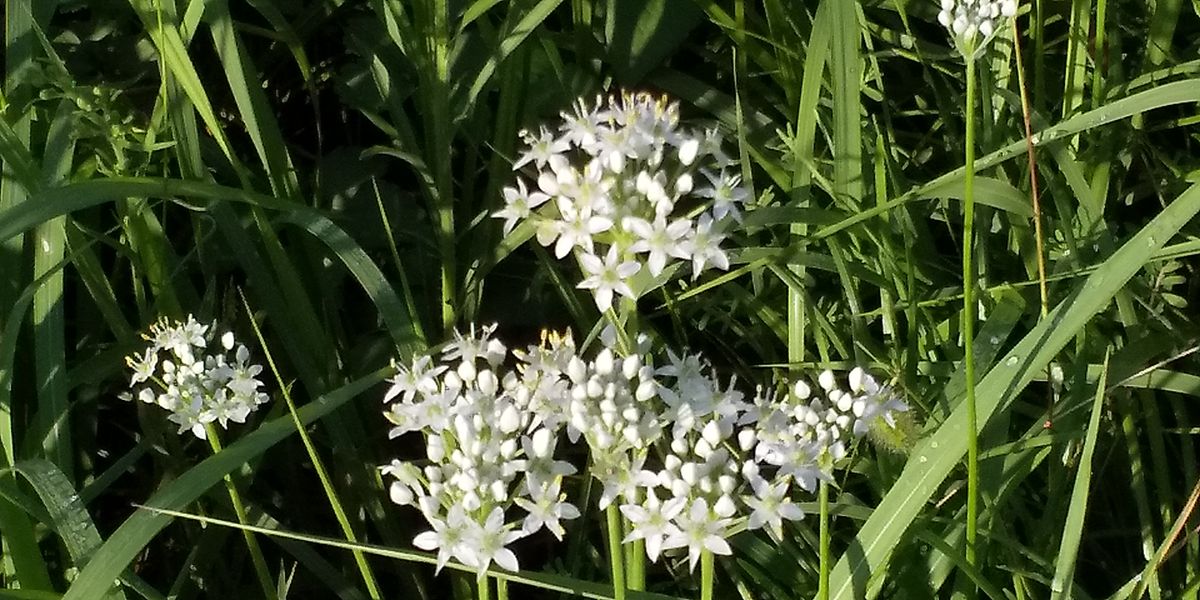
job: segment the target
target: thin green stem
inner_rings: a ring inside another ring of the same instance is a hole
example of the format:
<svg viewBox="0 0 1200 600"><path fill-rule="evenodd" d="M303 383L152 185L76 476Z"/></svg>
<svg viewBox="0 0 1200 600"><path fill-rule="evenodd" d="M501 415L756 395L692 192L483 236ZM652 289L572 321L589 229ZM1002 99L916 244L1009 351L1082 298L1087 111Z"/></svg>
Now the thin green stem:
<svg viewBox="0 0 1200 600"><path fill-rule="evenodd" d="M300 437L321 483L331 507L347 541L357 544L358 540L339 498L326 468L297 412L295 404L290 395L289 387L281 385L281 391ZM371 600L380 600L382 595L371 568L363 551L355 549L352 553ZM284 381L256 321L251 318L251 324L271 370L277 381ZM248 314L253 314L243 295L242 302Z"/></svg>
<svg viewBox="0 0 1200 600"><path fill-rule="evenodd" d="M272 599L277 596L265 559L254 535L251 531L244 529L242 531L248 548L254 570L264 593L264 598ZM238 523L244 526L250 525L243 502L231 476L226 474L224 480ZM223 449L217 429L209 422L205 427L207 439L214 455L219 454Z"/></svg>
<svg viewBox="0 0 1200 600"><path fill-rule="evenodd" d="M506 579L496 578L497 596L497 600L508 600L508 582Z"/></svg>
<svg viewBox="0 0 1200 600"><path fill-rule="evenodd" d="M645 550L645 543L643 539L634 540L630 546L631 550L629 565L629 572L628 585L631 590L643 591L646 589Z"/></svg>
<svg viewBox="0 0 1200 600"><path fill-rule="evenodd" d="M818 498L819 506L819 561L818 600L829 600L829 579L831 563L830 548L831 535L829 517L829 484L825 481L820 481L819 486Z"/></svg>
<svg viewBox="0 0 1200 600"><path fill-rule="evenodd" d="M606 507L607 537L612 579L614 590L614 600L625 600L626 594L626 588L624 558L621 543L621 519L615 502Z"/></svg>
<svg viewBox="0 0 1200 600"><path fill-rule="evenodd" d="M712 600L715 575L715 561L713 553L706 549L701 552L701 600Z"/></svg>
<svg viewBox="0 0 1200 600"><path fill-rule="evenodd" d="M978 429L975 392L975 359L973 346L976 312L974 293L975 283L975 272L973 262L974 222L974 198L973 191L975 164L975 106L976 84L975 61L968 58L966 66L966 100L965 113L966 135L966 158L964 190L963 249L962 261L963 273L963 329L967 416L968 425L967 456L968 462L966 556L968 565L977 567L977 532L979 484L978 461Z"/></svg>
<svg viewBox="0 0 1200 600"><path fill-rule="evenodd" d="M482 577L477 580L477 596L478 600L490 600L490 591L491 579L487 577Z"/></svg>

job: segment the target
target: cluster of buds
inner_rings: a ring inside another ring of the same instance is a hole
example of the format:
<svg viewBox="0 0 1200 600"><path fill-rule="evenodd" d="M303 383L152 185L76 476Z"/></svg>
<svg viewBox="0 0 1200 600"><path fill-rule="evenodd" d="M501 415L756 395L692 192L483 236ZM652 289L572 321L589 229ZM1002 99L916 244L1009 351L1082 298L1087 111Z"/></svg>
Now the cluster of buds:
<svg viewBox="0 0 1200 600"><path fill-rule="evenodd" d="M692 569L705 549L714 554L731 554L727 539L743 524L746 529L764 528L777 542L783 538L783 520L801 520L803 513L794 501L796 487L811 494L819 480L828 480L834 464L845 456L847 445L868 432L877 420L890 427L895 425L894 414L908 409L903 402L859 368L850 373L850 390L838 389L833 373L825 370L818 379L823 395L815 397L807 383L799 380L783 398L760 388L751 402L745 402L732 383L724 388L699 357L672 357L671 364L657 372L675 378L674 384L659 391L664 402L663 421L670 421L672 435L657 449L661 468L631 477L645 483L644 489L625 496L628 501L619 508L634 527L625 540L645 539L647 556L655 561L661 551L685 547Z"/></svg>
<svg viewBox="0 0 1200 600"><path fill-rule="evenodd" d="M729 537L742 529L766 528L771 537L782 540L782 521L804 517L794 499L800 491L811 493L847 451L847 446L874 426L895 426L894 415L907 409L905 403L859 368L850 373L848 390L839 388L831 371L820 374L817 394L805 382L797 382L783 395L760 389L749 403L732 380L725 386L700 356L669 353L665 364L656 368L645 340L638 340L637 349L624 355L608 346L591 359L581 357L569 335L513 354L517 367L502 373L510 355L486 327L481 334L457 335L436 366L430 357L416 357L400 370L385 398L396 401L385 414L396 426L393 436L421 429L428 448L424 466L396 460L383 471L394 478L391 489L393 502L419 507L433 528L413 541L420 548L439 551L439 566L452 557L483 572L491 562L515 571L518 561L506 545L544 527L561 540L563 521L579 516L578 503L566 502L560 482L577 469L554 455L560 438L586 443L591 461L588 471L603 485L599 508L616 507L631 524L625 543L642 540L651 561L672 549L685 549L693 569L703 551L730 555Z"/></svg>
<svg viewBox="0 0 1200 600"><path fill-rule="evenodd" d="M413 543L421 549L438 551L438 569L452 558L477 570L481 578L492 562L512 571L519 570L516 556L508 545L544 527L560 539L564 530L559 520L578 518L580 512L560 493L561 477L576 472L572 465L554 458L558 432L547 427L547 421L533 419L537 378L524 378L517 371L501 372L510 352L493 336L494 326L460 335L444 349L436 366L431 357L416 357L409 365L401 367L384 399L391 403L385 416L396 426L389 433L393 437L420 430L424 435L426 458L418 462L395 461L381 470L393 478L389 492L394 503L418 507L433 529L417 536ZM526 514L521 524L507 522L505 513L514 504ZM539 365L533 371L554 365Z"/></svg>
<svg viewBox="0 0 1200 600"><path fill-rule="evenodd" d="M243 423L251 412L268 400L258 376L262 369L260 365L249 363L249 349L235 341L233 334L228 331L221 336L219 349L214 348L215 325L202 325L190 314L186 322L162 320L151 326L149 335L142 336L151 344L144 352L127 357L126 361L132 372L129 391L119 395L126 400L137 399L150 404L156 404L170 412L169 420L179 425L179 434L190 430L197 438L206 439L206 425L216 422L224 429L229 421Z"/></svg>
<svg viewBox="0 0 1200 600"><path fill-rule="evenodd" d="M958 50L968 60L972 60L978 56L992 38L1002 27L1005 22L1000 19L1009 19L1017 14L1017 0L941 0L938 20L950 33Z"/></svg>
<svg viewBox="0 0 1200 600"><path fill-rule="evenodd" d="M635 299L653 287L675 261L691 262L693 280L707 267L729 268L729 259L721 247L729 223L741 219L740 210L751 194L731 167L736 165L721 149L722 139L717 130L693 131L679 127L678 104L646 94L624 93L618 97L598 98L593 105L580 100L554 131L543 126L537 134L522 132L527 149L514 164L514 170L531 166L536 172L533 187L518 176L516 186L503 189L506 206L493 216L503 219L506 236L521 221L532 220L540 244L552 246L558 259L574 253L585 275L578 287L591 290L601 312L611 308L615 294Z"/></svg>

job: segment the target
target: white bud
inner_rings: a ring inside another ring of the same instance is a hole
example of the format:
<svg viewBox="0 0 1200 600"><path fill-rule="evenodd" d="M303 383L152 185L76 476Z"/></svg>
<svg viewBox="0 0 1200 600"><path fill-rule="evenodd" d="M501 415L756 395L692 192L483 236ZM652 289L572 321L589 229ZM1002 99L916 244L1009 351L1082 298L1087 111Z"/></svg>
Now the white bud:
<svg viewBox="0 0 1200 600"><path fill-rule="evenodd" d="M723 494L732 494L736 486L736 479L729 475L723 475L718 478L718 486Z"/></svg>
<svg viewBox="0 0 1200 600"><path fill-rule="evenodd" d="M682 195L690 193L694 186L694 180L690 173L684 173L677 178L675 185L675 189L676 193Z"/></svg>
<svg viewBox="0 0 1200 600"><path fill-rule="evenodd" d="M802 380L798 380L793 387L793 394L796 399L801 400L807 399L811 393L810 387Z"/></svg>
<svg viewBox="0 0 1200 600"><path fill-rule="evenodd" d="M431 462L437 463L441 462L445 457L445 447L443 438L439 435L431 435L426 443L427 456Z"/></svg>
<svg viewBox="0 0 1200 600"><path fill-rule="evenodd" d="M824 370L819 376L818 381L819 385L827 392L828 392L834 389L836 385L834 374L829 370Z"/></svg>
<svg viewBox="0 0 1200 600"><path fill-rule="evenodd" d="M748 452L753 448L756 442L756 433L754 429L750 428L746 428L739 431L738 436L739 449L740 448L742 452Z"/></svg>
<svg viewBox="0 0 1200 600"><path fill-rule="evenodd" d="M462 380L468 382L474 380L477 374L476 368L473 362L469 361L465 361L460 363L457 369L457 373Z"/></svg>
<svg viewBox="0 0 1200 600"><path fill-rule="evenodd" d="M679 146L679 161L685 166L689 166L693 163L697 156L700 144L699 140L695 138L688 138Z"/></svg>
<svg viewBox="0 0 1200 600"><path fill-rule="evenodd" d="M715 448L720 444L722 437L719 425L716 420L707 422L702 431L702 436L709 445Z"/></svg>
<svg viewBox="0 0 1200 600"><path fill-rule="evenodd" d="M486 369L477 374L476 383L480 391L484 394L490 396L494 395L498 388L498 380L493 371Z"/></svg>
<svg viewBox="0 0 1200 600"><path fill-rule="evenodd" d="M536 457L548 457L552 450L552 445L553 439L549 430L545 428L540 428L532 434L531 447Z"/></svg>
<svg viewBox="0 0 1200 600"><path fill-rule="evenodd" d="M510 434L516 431L520 426L520 415L515 406L509 403L502 412L499 421L499 429L506 434Z"/></svg>
<svg viewBox="0 0 1200 600"><path fill-rule="evenodd" d="M412 503L414 499L414 495L410 487L398 481L393 481L389 488L389 494L390 498L395 504L402 505L408 505Z"/></svg>
<svg viewBox="0 0 1200 600"><path fill-rule="evenodd" d="M733 516L736 512L736 506L728 494L722 494L713 507L717 515L723 518L728 518Z"/></svg>
<svg viewBox="0 0 1200 600"><path fill-rule="evenodd" d="M606 348L597 355L595 362L595 371L600 375L606 376L612 374L614 367L614 358L610 349Z"/></svg>
<svg viewBox="0 0 1200 600"><path fill-rule="evenodd" d="M689 485L695 485L697 481L697 463L688 462L683 464L680 468L680 478Z"/></svg>

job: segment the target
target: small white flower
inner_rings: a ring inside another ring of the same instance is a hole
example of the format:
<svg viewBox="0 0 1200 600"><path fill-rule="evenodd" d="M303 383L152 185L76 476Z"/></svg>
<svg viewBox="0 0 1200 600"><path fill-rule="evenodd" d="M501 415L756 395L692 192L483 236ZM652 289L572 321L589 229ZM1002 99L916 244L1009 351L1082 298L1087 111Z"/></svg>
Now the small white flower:
<svg viewBox="0 0 1200 600"><path fill-rule="evenodd" d="M697 221L696 227L689 239L685 243L686 252L691 256L693 264L693 280L709 264L723 270L728 270L730 265L728 257L720 247L720 243L724 240L725 236L717 229L713 219L706 213L701 215Z"/></svg>
<svg viewBox="0 0 1200 600"><path fill-rule="evenodd" d="M725 538L730 523L730 519L720 517L709 508L704 498L693 500L688 511L676 519L679 531L668 537L664 542L663 549L679 548L684 547L688 548L689 567L693 572L703 550L708 550L714 554L725 555L732 554L732 549Z"/></svg>
<svg viewBox="0 0 1200 600"><path fill-rule="evenodd" d="M686 498L674 497L662 503L651 490L642 505L632 504L620 505L620 511L630 522L633 528L621 543L627 543L640 539L645 540L645 547L648 557L655 563L663 548L664 539L681 534L678 527L672 522L682 511L686 504Z"/></svg>
<svg viewBox="0 0 1200 600"><path fill-rule="evenodd" d="M521 155L511 168L516 170L532 161L538 169L542 168L551 157L562 154L570 149L570 143L565 139L557 138L543 126L536 137L526 132L522 132L522 136L529 149Z"/></svg>
<svg viewBox="0 0 1200 600"><path fill-rule="evenodd" d="M524 532L511 530L504 522L503 510L496 506L490 512L485 522L481 524L474 522L468 526L461 554L470 559L462 562L477 569L477 578L482 579L492 562L509 571L519 571L518 561L514 553L507 546L514 541L525 536Z"/></svg>
<svg viewBox="0 0 1200 600"><path fill-rule="evenodd" d="M559 521L563 519L574 519L580 516L579 510L569 502L565 502L565 495L560 494L560 479L555 479L543 488L535 488L530 491L531 501L521 497L514 498L514 502L529 513L523 522L522 531L526 534L531 534L544 527L550 531L558 540L562 540L565 530Z"/></svg>
<svg viewBox="0 0 1200 600"><path fill-rule="evenodd" d="M437 562L435 572L439 572L452 557L469 566L476 566L476 556L466 544L468 532L470 531L472 523L466 516L461 506L456 504L450 507L446 519L441 520L426 513L426 517L433 529L417 535L413 541L414 546L427 551L438 550ZM423 501L423 506L428 503Z"/></svg>
<svg viewBox="0 0 1200 600"><path fill-rule="evenodd" d="M592 289L597 306L602 312L608 311L612 306L614 292L632 299L636 297L627 280L639 271L641 265L632 261L621 261L615 246L610 248L604 260L591 254L581 254L578 259L587 277L577 286L582 289Z"/></svg>
<svg viewBox="0 0 1200 600"><path fill-rule="evenodd" d="M630 252L649 253L647 266L651 275L658 277L665 268L669 256L684 259L690 258L687 247L682 242L685 235L691 230L692 224L689 219L678 219L668 224L666 216L658 216L652 224L644 219L631 217L624 220L624 227L634 233L639 239L629 247Z"/></svg>
<svg viewBox="0 0 1200 600"><path fill-rule="evenodd" d="M504 235L508 235L515 227L518 221L529 218L532 214L532 210L548 201L550 196L539 191L530 193L522 179L517 178L517 188L505 187L502 191L505 202L505 207L493 214L493 217L505 219L503 230Z"/></svg>
<svg viewBox="0 0 1200 600"><path fill-rule="evenodd" d="M769 534L777 543L781 543L783 539L782 520L786 519L796 521L802 519L804 515L803 511L787 498L788 484L787 480L777 480L769 485L762 479L753 482L754 496L747 497L743 500L752 511L747 523L747 529L757 529L766 526Z"/></svg>

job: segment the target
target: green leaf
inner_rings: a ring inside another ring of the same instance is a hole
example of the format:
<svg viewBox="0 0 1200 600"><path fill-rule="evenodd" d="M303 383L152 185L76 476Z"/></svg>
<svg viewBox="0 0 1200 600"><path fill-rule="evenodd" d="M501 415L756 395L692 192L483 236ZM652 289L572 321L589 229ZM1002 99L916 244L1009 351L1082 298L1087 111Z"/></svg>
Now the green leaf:
<svg viewBox="0 0 1200 600"><path fill-rule="evenodd" d="M222 481L223 477L261 454L296 431L291 415L285 415L264 424L235 443L190 469L164 487L146 502L147 508L182 509ZM174 519L170 516L143 508L128 518L95 553L64 596L62 600L91 600L102 596L116 578L156 535ZM331 391L298 410L299 419L307 425L320 419L381 381L390 374L390 369L383 369Z"/></svg>
<svg viewBox="0 0 1200 600"><path fill-rule="evenodd" d="M1171 237L1200 211L1200 185L1193 185L1121 247L1064 300L984 377L977 389L979 422L981 429L997 411L1007 410L1014 399L1091 318L1107 305L1115 295ZM877 593L880 582L867 586L871 573L883 573L891 551L945 479L963 458L966 448L966 407L960 403L936 432L915 447L896 484L881 501L871 517L863 526L831 574L832 598L843 600Z"/></svg>
<svg viewBox="0 0 1200 600"><path fill-rule="evenodd" d="M699 24L703 14L692 0L608 0L607 19L605 23L609 64L626 84L636 83L684 41L693 28Z"/></svg>

